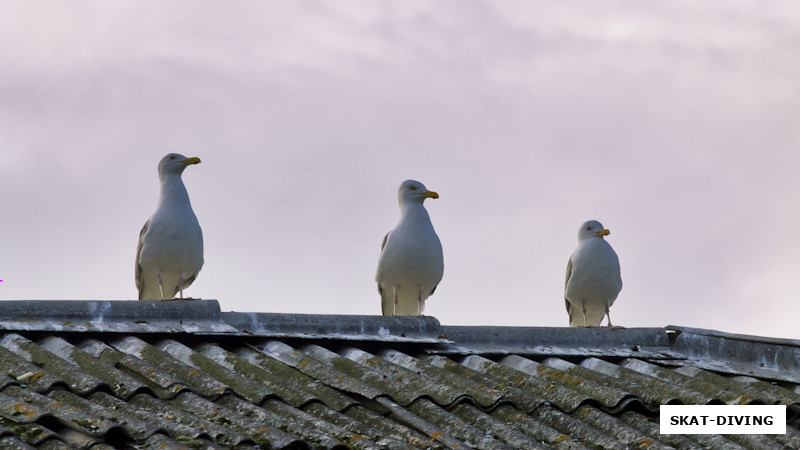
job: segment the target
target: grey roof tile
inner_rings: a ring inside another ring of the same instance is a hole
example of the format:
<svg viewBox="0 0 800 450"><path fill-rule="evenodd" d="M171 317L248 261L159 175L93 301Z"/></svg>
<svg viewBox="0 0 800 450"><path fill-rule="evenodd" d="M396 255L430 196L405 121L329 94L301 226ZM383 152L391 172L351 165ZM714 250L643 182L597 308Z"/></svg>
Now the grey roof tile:
<svg viewBox="0 0 800 450"><path fill-rule="evenodd" d="M37 448L27 444L15 436L3 435L5 436L0 436L0 448L8 450L27 450Z"/></svg>
<svg viewBox="0 0 800 450"><path fill-rule="evenodd" d="M199 369L186 364L168 353L136 337L129 336L113 340L109 343L119 351L127 354L147 363L156 369L156 371L166 373L170 376L159 386L163 387L175 385L173 379L177 380L202 396L212 398L218 397L230 391L228 386ZM147 371L152 373L152 369L148 366Z"/></svg>
<svg viewBox="0 0 800 450"><path fill-rule="evenodd" d="M425 398L422 398L407 406L408 409L423 420L440 429L447 431L447 434L464 443L463 445L472 448L497 449L505 449L512 448L497 440L485 431L478 428L465 421L446 409ZM460 448L462 444L458 444Z"/></svg>
<svg viewBox="0 0 800 450"><path fill-rule="evenodd" d="M114 369L112 365L95 357L79 348L58 337L46 337L37 341L40 346L61 358L68 361L81 368L81 370L100 380L120 398L125 399L145 388L145 384L122 372Z"/></svg>
<svg viewBox="0 0 800 450"><path fill-rule="evenodd" d="M306 405L303 409L304 412L324 422L330 423L350 434L347 437L353 442L356 447L373 448L378 446L374 443L382 439L385 435L377 429L367 424L358 421L347 415L331 409L320 403L313 403Z"/></svg>
<svg viewBox="0 0 800 450"><path fill-rule="evenodd" d="M627 387L633 394L651 404L672 404L678 402L685 404L723 404L720 400L682 387L663 382L630 369L596 358L588 358L581 362L581 366L609 376L614 383L621 387Z"/></svg>
<svg viewBox="0 0 800 450"><path fill-rule="evenodd" d="M629 391L626 384L617 382L614 378L602 373L587 369L579 365L560 358L546 358L541 363L541 367L536 367L542 376L567 387L583 396L587 400L591 399L592 403L597 403L607 410L618 411L630 407L635 402L640 407L655 412L656 408L652 408ZM516 357L509 357L504 361L510 361ZM529 362L526 366L530 369L532 365Z"/></svg>
<svg viewBox="0 0 800 450"><path fill-rule="evenodd" d="M235 396L225 396L215 403L203 402L199 399L194 399L205 406L204 414L212 420L218 420L243 433L250 433L255 436L258 443L263 445L267 444L284 446L304 440L336 446L338 440L313 427L306 427L307 423L296 417L300 412L290 406L278 401L267 401L261 406L254 405ZM286 406L286 410L275 412L275 408L282 406ZM337 427L330 426L337 432L341 432Z"/></svg>
<svg viewBox="0 0 800 450"><path fill-rule="evenodd" d="M30 391L18 386L10 386L3 390L3 393L18 400L20 405L25 404L22 415L39 420L42 412L58 418L60 422L76 432L95 437L107 435L114 431L126 433L118 424L111 420L103 413L98 414L80 396L60 389L56 389L46 396ZM30 412L29 405L35 406L40 413L38 417Z"/></svg>
<svg viewBox="0 0 800 450"><path fill-rule="evenodd" d="M25 424L35 422L44 416L50 413L47 410L32 404L27 401L16 396L7 395L5 392L10 387L6 387L0 395L0 416L14 424ZM17 386L11 386L11 388L20 388Z"/></svg>
<svg viewBox="0 0 800 450"><path fill-rule="evenodd" d="M358 379L358 374L354 377L346 375L331 364L327 364L280 341L270 341L253 346L265 354L297 370L308 377L319 381L340 391L352 393L371 399L385 394L382 390L370 386ZM320 352L322 357L327 355Z"/></svg>
<svg viewBox="0 0 800 450"><path fill-rule="evenodd" d="M551 406L547 405L533 411L530 415L535 420L540 421L586 446L587 444L610 449L625 449L625 445L602 431L595 428L591 425L581 420L581 418L564 412Z"/></svg>
<svg viewBox="0 0 800 450"><path fill-rule="evenodd" d="M361 406L355 406L348 409L345 413L346 416L351 418L357 422L372 429L378 430L382 436L390 438L393 445L388 445L393 448L435 448L443 444L424 434L419 430L412 426L407 426L404 422L393 420L391 416L388 417L372 410ZM383 442L385 438L379 440L376 442Z"/></svg>
<svg viewBox="0 0 800 450"><path fill-rule="evenodd" d="M114 420L118 420L124 425L126 421L136 420L151 425L147 429L143 429L143 435L150 435L162 432L167 432L173 436L178 436L194 438L200 437L202 433L191 427L183 424L177 421L168 419L164 412L154 413L145 409L140 408L127 401L123 400L102 392L95 392L87 398L91 401L114 411Z"/></svg>
<svg viewBox="0 0 800 450"><path fill-rule="evenodd" d="M21 441L33 446L40 446L49 440L62 441L57 433L38 423L33 422L29 423L14 423L10 421L3 420L4 426L3 436L13 435L20 439Z"/></svg>
<svg viewBox="0 0 800 450"><path fill-rule="evenodd" d="M324 447L334 447L347 442L369 445L369 442L360 442L360 436L334 423L328 422L316 416L290 406L282 402L270 400L262 406L263 410L268 412L278 419L276 423L289 432ZM256 407L243 406L251 411L259 411Z"/></svg>
<svg viewBox="0 0 800 450"><path fill-rule="evenodd" d="M772 439L789 448L793 448L797 449L800 448L800 431L793 428L787 427L787 433L784 435L771 435Z"/></svg>
<svg viewBox="0 0 800 450"><path fill-rule="evenodd" d="M179 430L166 428L175 439L191 439L195 440L207 438L222 445L238 445L244 442L253 442L252 438L242 434L226 426L225 417L212 417L204 414L207 401L189 392L180 393L176 398L169 401L160 400L145 394L138 394L130 399L131 404L142 410L158 416L168 421L187 426L191 429L192 435L179 434L185 429Z"/></svg>
<svg viewBox="0 0 800 450"><path fill-rule="evenodd" d="M465 358L463 364L474 370L479 371L504 382L512 384L522 390L531 394L537 403L542 402L556 405L564 411L574 411L587 400L586 396L569 388L553 380L542 377L541 365L526 358L513 356L504 358L498 363L479 356L472 355Z"/></svg>
<svg viewBox="0 0 800 450"><path fill-rule="evenodd" d="M564 449L585 448L574 439L545 423L532 417L528 414L522 412L510 405L500 405L490 413L494 417L504 423L512 425L536 441L548 446L556 448Z"/></svg>
<svg viewBox="0 0 800 450"><path fill-rule="evenodd" d="M451 410L452 414L471 426L483 433L485 438L499 441L513 448L537 449L548 448L535 439L527 435L517 428L498 419L470 404L464 403L457 406Z"/></svg>
<svg viewBox="0 0 800 450"><path fill-rule="evenodd" d="M296 407L300 407L312 401L320 401L332 408L340 411L350 406L358 404L356 400L325 384L315 377L309 376L263 353L257 351L246 345L235 350L232 354L240 358L242 362L234 359L232 363L235 370L259 380L275 392L284 401Z"/></svg>
<svg viewBox="0 0 800 450"><path fill-rule="evenodd" d="M363 376L365 381L381 389L393 399L399 403L406 405L422 397L432 398L439 405L451 405L468 395L463 391L463 386L459 383L454 386L416 371L408 369L392 362L356 348L348 348L343 350L341 356L332 354L330 361L333 366L346 373ZM318 346L310 346L306 349L313 349L315 356L326 350Z"/></svg>
<svg viewBox="0 0 800 450"><path fill-rule="evenodd" d="M188 390L187 386L164 371L135 356L120 352L104 342L91 339L82 342L79 346L86 352L103 361L117 368L120 372L140 381L161 399L172 398L181 392Z"/></svg>
<svg viewBox="0 0 800 450"><path fill-rule="evenodd" d="M460 389L483 408L490 409L502 403L512 403L518 408L528 412L541 405L544 401L538 397L518 388L506 380L492 378L478 371L471 369L468 364L460 364L444 356L438 356L432 355L417 359L395 351L382 353L387 357L391 357L394 361L403 362L410 369L422 371L426 371L431 378L444 380L448 380L447 383Z"/></svg>
<svg viewBox="0 0 800 450"><path fill-rule="evenodd" d="M18 383L24 384L36 392L44 392L48 390L58 383L63 383L58 377L43 370L41 366L32 363L24 358L9 350L0 344L0 370L7 375L0 382L1 389L15 381Z"/></svg>
<svg viewBox="0 0 800 450"><path fill-rule="evenodd" d="M673 370L655 365L644 361L631 359L627 359L618 364L619 366L629 369L650 377L655 378L668 384L678 386L699 393L709 399L717 399L728 404L740 404L747 403L737 392L726 389L712 383L707 382L697 377L690 377Z"/></svg>
<svg viewBox="0 0 800 450"><path fill-rule="evenodd" d="M188 448L188 444L193 444L192 446L196 448L213 448L213 443L209 441L205 441L182 438L183 442L177 441L164 434L156 433L143 442L139 447L143 449L174 450L184 450ZM200 447L201 443L205 445Z"/></svg>
<svg viewBox="0 0 800 450"><path fill-rule="evenodd" d="M787 414L790 418L795 417L800 417L800 394L792 390L783 388L773 383L750 377L737 377L730 378L692 366L682 366L674 371L692 378L710 383L728 391L736 393L734 404L746 404L762 402L766 404L783 404L788 406Z"/></svg>
<svg viewBox="0 0 800 450"><path fill-rule="evenodd" d="M387 408L390 413L390 417L411 428L417 430L447 447L456 449L468 447L464 443L453 437L449 432L451 430L433 424L420 417L408 409L404 408L385 397L380 397L376 399L381 405ZM422 401L428 401L423 399Z"/></svg>
<svg viewBox="0 0 800 450"><path fill-rule="evenodd" d="M390 373L382 373L377 366L382 364L376 358L369 361L356 361L332 351L317 345L309 345L302 348L306 355L328 368L335 370L336 378L332 385L339 389L347 389L352 386L358 388L357 393L373 399L380 396L387 396L402 405L408 405L424 394L417 385L410 383L409 378L413 375L407 371L399 374L399 379L391 374L392 370L385 365L382 369Z"/></svg>
<svg viewBox="0 0 800 450"><path fill-rule="evenodd" d="M660 435L658 423L651 420L647 417L635 411L625 411L620 415L620 419L628 425L638 430L645 435L653 437L658 436L659 441L664 444L673 448L686 449L702 449L704 447L684 436L671 434Z"/></svg>
<svg viewBox="0 0 800 450"><path fill-rule="evenodd" d="M36 447L45 450L68 450L76 447L71 446L65 442L58 440L49 440Z"/></svg>
<svg viewBox="0 0 800 450"><path fill-rule="evenodd" d="M575 413L575 417L595 428L599 430L604 430L609 435L626 446L633 448L663 449L670 448L654 436L643 433L638 429L628 425L623 421L613 416L604 413L598 409L591 406L583 406Z"/></svg>
<svg viewBox="0 0 800 450"><path fill-rule="evenodd" d="M95 401L99 397L108 397L102 392L96 392L91 395L89 400L64 390L51 391L48 398L61 404L50 403L50 407L54 408L54 415L66 418L82 426L78 431L94 436L107 435L114 429L119 433L129 434L135 440L144 440L158 430L158 426L151 420L143 420L133 415L129 415L113 406L109 407ZM62 408L67 408L72 412L69 416Z"/></svg>
<svg viewBox="0 0 800 450"><path fill-rule="evenodd" d="M766 435L744 434L734 434L732 435L726 435L726 437L737 444L745 448L760 450L771 450L783 447L779 442Z"/></svg>
<svg viewBox="0 0 800 450"><path fill-rule="evenodd" d="M22 357L30 362L39 366L55 376L68 385L71 390L82 396L95 390L104 383L101 380L88 373L84 372L80 367L56 355L35 343L17 334L6 334L0 342L0 345Z"/></svg>
<svg viewBox="0 0 800 450"><path fill-rule="evenodd" d="M274 392L265 385L242 376L229 368L218 363L201 352L197 352L190 348L173 340L160 341L157 347L178 360L208 375L209 379L213 379L223 384L216 387L216 391L221 393L228 389L252 403L259 404L265 400L276 396Z"/></svg>

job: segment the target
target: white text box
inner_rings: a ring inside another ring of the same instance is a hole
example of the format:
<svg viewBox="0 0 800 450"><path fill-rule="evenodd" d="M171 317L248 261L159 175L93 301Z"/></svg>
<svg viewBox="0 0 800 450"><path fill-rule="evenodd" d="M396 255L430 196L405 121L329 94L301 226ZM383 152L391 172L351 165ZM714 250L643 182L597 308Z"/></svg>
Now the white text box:
<svg viewBox="0 0 800 450"><path fill-rule="evenodd" d="M660 405L660 434L786 434L786 407L782 405Z"/></svg>

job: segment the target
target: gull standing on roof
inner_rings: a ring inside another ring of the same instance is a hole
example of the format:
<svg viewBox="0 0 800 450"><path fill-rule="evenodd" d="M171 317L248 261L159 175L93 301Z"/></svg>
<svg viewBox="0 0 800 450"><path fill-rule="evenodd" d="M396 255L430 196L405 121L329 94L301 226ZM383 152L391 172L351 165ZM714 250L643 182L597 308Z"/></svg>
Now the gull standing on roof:
<svg viewBox="0 0 800 450"><path fill-rule="evenodd" d="M600 326L604 316L608 316L608 326L612 327L610 319L609 309L617 297L622 287L619 262L617 254L604 238L610 231L604 228L601 223L595 220L591 220L582 224L578 231L578 246L568 262L566 273L565 300L571 326Z"/></svg>
<svg viewBox="0 0 800 450"><path fill-rule="evenodd" d="M426 300L434 291L442 278L444 269L442 246L423 203L426 198L439 198L437 193L426 189L422 183L412 180L406 180L399 186L398 196L401 215L398 224L384 237L375 278L382 301L382 315L422 315Z"/></svg>
<svg viewBox="0 0 800 450"><path fill-rule="evenodd" d="M191 285L203 265L203 244L202 231L191 206L188 194L181 177L182 172L190 165L201 163L197 157L188 158L179 154L172 153L165 156L159 163L160 195L157 209L141 230L137 249L135 275L140 300L172 299L178 292L183 299L183 290Z"/></svg>

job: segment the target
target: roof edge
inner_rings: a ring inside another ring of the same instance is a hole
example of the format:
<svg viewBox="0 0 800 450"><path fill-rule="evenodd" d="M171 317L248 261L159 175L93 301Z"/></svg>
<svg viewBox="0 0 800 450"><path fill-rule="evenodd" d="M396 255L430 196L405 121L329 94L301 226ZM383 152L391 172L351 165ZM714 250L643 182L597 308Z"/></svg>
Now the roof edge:
<svg viewBox="0 0 800 450"><path fill-rule="evenodd" d="M684 362L717 372L800 383L800 340L742 335L688 327L670 326L663 328L606 328L471 326L442 326L435 317L395 317L364 315L333 315L221 312L218 300L181 300L159 301L115 300L0 300L0 331L155 334L173 334L257 337L421 344L431 354L469 355L474 354L501 355L615 357Z"/></svg>
<svg viewBox="0 0 800 450"><path fill-rule="evenodd" d="M150 333L236 333L239 331L223 322L219 304L216 300L180 300L158 301L118 300L14 300L0 302L0 330L15 331L99 332Z"/></svg>
<svg viewBox="0 0 800 450"><path fill-rule="evenodd" d="M544 355L625 357L655 359L682 359L681 355L672 352L669 337L664 328L618 328L596 327L587 328L563 327L514 327L492 326L440 326L442 336L456 343L435 351L439 353Z"/></svg>
<svg viewBox="0 0 800 450"><path fill-rule="evenodd" d="M764 337L727 333L718 331L676 326L669 326L665 329L675 332L673 350L686 356L688 362L702 368L718 372L800 383L800 340Z"/></svg>
<svg viewBox="0 0 800 450"><path fill-rule="evenodd" d="M291 338L372 341L382 342L435 343L448 343L448 339L442 339L439 334L440 324L435 317L347 315L290 314L276 313L249 313L227 312L222 314L223 320L228 324L249 335L284 338Z"/></svg>
<svg viewBox="0 0 800 450"><path fill-rule="evenodd" d="M0 301L0 331L146 333L183 333L201 335L239 335L284 338L318 339L436 344L450 342L439 337L440 322L432 317L393 317L375 316L221 312L218 300L198 300L139 301L135 300L20 300Z"/></svg>

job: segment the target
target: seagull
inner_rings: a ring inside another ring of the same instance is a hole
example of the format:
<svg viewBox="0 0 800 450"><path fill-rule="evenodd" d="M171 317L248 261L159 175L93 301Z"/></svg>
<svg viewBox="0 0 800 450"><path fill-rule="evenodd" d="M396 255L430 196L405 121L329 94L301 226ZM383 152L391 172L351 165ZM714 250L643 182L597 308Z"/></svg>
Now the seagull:
<svg viewBox="0 0 800 450"><path fill-rule="evenodd" d="M582 223L578 231L578 247L570 258L566 270L565 299L571 327L582 326L600 326L604 316L608 316L608 326L612 328L609 309L617 297L622 287L619 261L616 253L604 238L611 232L595 219Z"/></svg>
<svg viewBox="0 0 800 450"><path fill-rule="evenodd" d="M172 299L178 292L183 300L183 290L192 284L203 265L203 244L202 231L191 206L189 196L181 178L182 172L190 165L201 163L198 157L188 158L180 154L172 153L162 158L158 166L160 185L160 195L157 209L145 224L140 233L136 258L135 277L140 300Z"/></svg>
<svg viewBox="0 0 800 450"><path fill-rule="evenodd" d="M405 180L399 187L398 196L401 213L399 222L383 239L377 271L375 278L382 301L382 315L422 315L426 299L433 294L443 275L444 264L441 244L423 204L425 199L440 197L437 193L426 189L422 183L412 180Z"/></svg>

